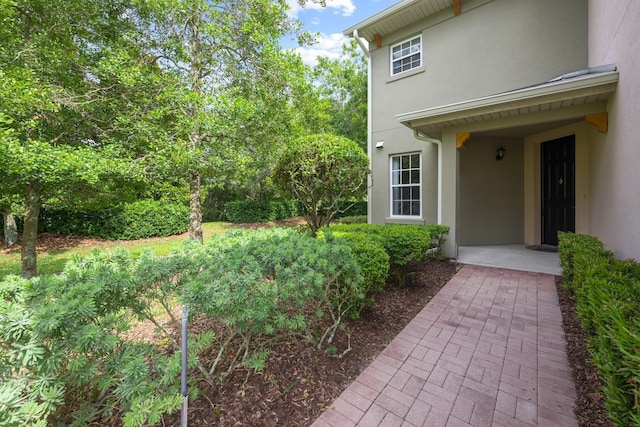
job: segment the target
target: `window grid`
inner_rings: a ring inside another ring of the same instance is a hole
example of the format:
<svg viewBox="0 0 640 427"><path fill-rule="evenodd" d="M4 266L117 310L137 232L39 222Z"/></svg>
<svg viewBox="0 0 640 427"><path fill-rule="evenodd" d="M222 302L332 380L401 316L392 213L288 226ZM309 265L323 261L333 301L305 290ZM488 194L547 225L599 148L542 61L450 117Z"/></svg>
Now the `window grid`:
<svg viewBox="0 0 640 427"><path fill-rule="evenodd" d="M400 216L421 217L421 157L419 153L391 156L391 216Z"/></svg>
<svg viewBox="0 0 640 427"><path fill-rule="evenodd" d="M422 66L421 59L421 36L416 37L395 45L391 47L391 74L394 75Z"/></svg>

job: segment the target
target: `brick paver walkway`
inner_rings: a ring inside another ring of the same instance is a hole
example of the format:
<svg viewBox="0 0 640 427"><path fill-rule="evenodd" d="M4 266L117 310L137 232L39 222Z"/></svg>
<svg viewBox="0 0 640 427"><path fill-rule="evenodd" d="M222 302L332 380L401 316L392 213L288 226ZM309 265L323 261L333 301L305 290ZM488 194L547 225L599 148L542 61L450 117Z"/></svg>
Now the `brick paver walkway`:
<svg viewBox="0 0 640 427"><path fill-rule="evenodd" d="M575 389L566 354L566 345L553 275L465 265L387 347L314 423L312 427L381 426L502 426L507 427L530 426L577 426L574 413Z"/></svg>

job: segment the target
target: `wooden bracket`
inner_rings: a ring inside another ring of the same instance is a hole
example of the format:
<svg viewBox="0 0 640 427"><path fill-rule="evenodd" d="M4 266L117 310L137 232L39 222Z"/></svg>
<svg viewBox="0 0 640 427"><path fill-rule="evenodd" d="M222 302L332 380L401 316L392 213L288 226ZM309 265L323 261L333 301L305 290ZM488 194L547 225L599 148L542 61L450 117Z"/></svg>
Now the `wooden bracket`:
<svg viewBox="0 0 640 427"><path fill-rule="evenodd" d="M468 140L470 138L471 134L468 132L465 132L461 133L457 133L456 136L456 147L457 149L461 149Z"/></svg>
<svg viewBox="0 0 640 427"><path fill-rule="evenodd" d="M608 112L601 112L603 113L588 114L584 117L586 122L595 126L598 131L605 134L608 130Z"/></svg>
<svg viewBox="0 0 640 427"><path fill-rule="evenodd" d="M452 4L454 13L456 16L461 14L461 0L452 0Z"/></svg>
<svg viewBox="0 0 640 427"><path fill-rule="evenodd" d="M377 48L380 48L382 45L382 41L381 36L377 33L373 35L374 40Z"/></svg>

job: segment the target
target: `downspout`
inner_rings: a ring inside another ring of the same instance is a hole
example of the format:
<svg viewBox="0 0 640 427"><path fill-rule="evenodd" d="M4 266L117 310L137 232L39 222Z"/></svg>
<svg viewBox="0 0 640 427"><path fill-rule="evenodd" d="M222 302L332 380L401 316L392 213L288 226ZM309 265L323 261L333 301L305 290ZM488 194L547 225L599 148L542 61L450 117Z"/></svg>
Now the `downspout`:
<svg viewBox="0 0 640 427"><path fill-rule="evenodd" d="M414 133L414 137L419 140L436 144L438 152L437 159L438 167L437 206L437 223L442 225L442 173L442 141L437 139L427 137L422 135L418 129L413 129Z"/></svg>
<svg viewBox="0 0 640 427"><path fill-rule="evenodd" d="M372 128L372 86L371 59L368 44L364 39L359 36L357 28L353 32L353 36L364 53L367 57L367 155L369 159L369 170L372 170L371 150ZM372 195L372 178L369 174L369 181L367 187L367 198L368 202L367 207L367 222L371 224L372 212L372 204L370 203Z"/></svg>

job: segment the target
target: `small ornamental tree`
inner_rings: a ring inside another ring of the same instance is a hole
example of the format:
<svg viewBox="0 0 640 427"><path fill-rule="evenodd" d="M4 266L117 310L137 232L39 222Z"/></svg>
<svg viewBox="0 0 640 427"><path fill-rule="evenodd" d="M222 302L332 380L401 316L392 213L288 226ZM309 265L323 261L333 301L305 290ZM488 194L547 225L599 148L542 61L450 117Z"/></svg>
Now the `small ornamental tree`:
<svg viewBox="0 0 640 427"><path fill-rule="evenodd" d="M363 197L369 171L367 156L357 143L347 138L329 134L315 134L301 137L293 141L285 150L278 160L273 173L274 184L287 196L296 199L300 202L307 225L314 237L318 229L329 224L346 200Z"/></svg>

